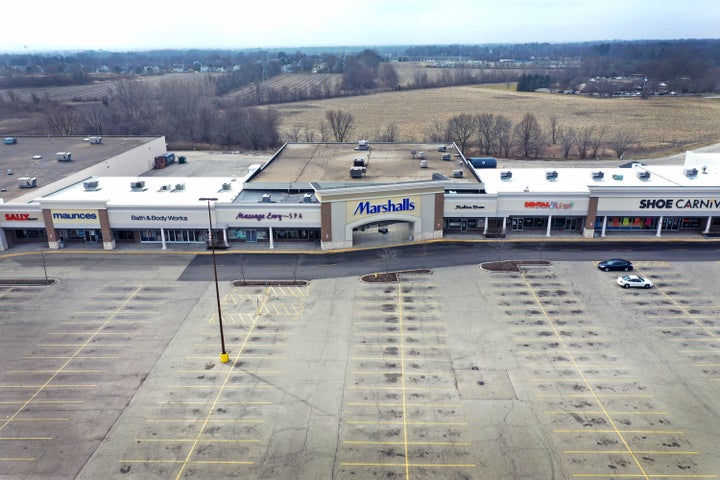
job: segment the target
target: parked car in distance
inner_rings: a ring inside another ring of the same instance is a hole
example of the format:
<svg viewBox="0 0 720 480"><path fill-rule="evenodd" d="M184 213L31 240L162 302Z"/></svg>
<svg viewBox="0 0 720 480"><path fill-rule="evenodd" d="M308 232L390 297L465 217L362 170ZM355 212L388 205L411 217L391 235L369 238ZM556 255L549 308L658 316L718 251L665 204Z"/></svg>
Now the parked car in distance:
<svg viewBox="0 0 720 480"><path fill-rule="evenodd" d="M627 260L618 258L606 260L598 263L597 266L600 270L607 271L615 270L628 271L633 270L633 266L631 262Z"/></svg>
<svg viewBox="0 0 720 480"><path fill-rule="evenodd" d="M641 277L637 275L625 275L617 278L617 282L621 287L626 288L636 287L637 288L650 288L654 285L652 281L646 278Z"/></svg>

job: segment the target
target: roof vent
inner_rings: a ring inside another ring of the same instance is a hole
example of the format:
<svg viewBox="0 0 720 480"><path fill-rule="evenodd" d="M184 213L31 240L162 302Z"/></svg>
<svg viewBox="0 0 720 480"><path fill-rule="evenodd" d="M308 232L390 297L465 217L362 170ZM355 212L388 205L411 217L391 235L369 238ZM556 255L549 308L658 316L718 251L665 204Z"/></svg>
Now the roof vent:
<svg viewBox="0 0 720 480"><path fill-rule="evenodd" d="M684 170L684 174L688 177L693 178L697 176L698 172L697 168L692 168L690 169L686 169Z"/></svg>
<svg viewBox="0 0 720 480"><path fill-rule="evenodd" d="M132 191L142 191L146 190L145 185L145 181L143 180L139 180L137 181L131 182L130 186Z"/></svg>
<svg viewBox="0 0 720 480"><path fill-rule="evenodd" d="M510 170L500 171L500 176L501 180L510 180L512 177L512 173Z"/></svg>
<svg viewBox="0 0 720 480"><path fill-rule="evenodd" d="M558 176L558 172L556 171L547 171L546 174L546 180L550 181L554 181L557 180Z"/></svg>
<svg viewBox="0 0 720 480"><path fill-rule="evenodd" d="M593 171L592 174L592 179L597 180L602 180L604 177L604 172L602 171Z"/></svg>
<svg viewBox="0 0 720 480"><path fill-rule="evenodd" d="M640 180L647 180L649 179L651 175L649 171L638 171L637 176Z"/></svg>
<svg viewBox="0 0 720 480"><path fill-rule="evenodd" d="M271 194L265 193L267 194L263 194L261 200L262 203L272 203Z"/></svg>
<svg viewBox="0 0 720 480"><path fill-rule="evenodd" d="M85 191L95 191L99 190L99 181L96 179L92 180L88 180L83 182L83 186Z"/></svg>

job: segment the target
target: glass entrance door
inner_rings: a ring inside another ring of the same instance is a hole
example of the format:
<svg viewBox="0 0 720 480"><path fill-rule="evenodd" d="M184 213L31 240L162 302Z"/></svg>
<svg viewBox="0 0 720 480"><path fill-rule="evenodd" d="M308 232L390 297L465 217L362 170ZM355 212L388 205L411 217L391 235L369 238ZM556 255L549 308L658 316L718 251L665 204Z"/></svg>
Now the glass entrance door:
<svg viewBox="0 0 720 480"><path fill-rule="evenodd" d="M253 243L257 242L257 231L254 229L247 229L245 230L246 238L246 242L249 242Z"/></svg>

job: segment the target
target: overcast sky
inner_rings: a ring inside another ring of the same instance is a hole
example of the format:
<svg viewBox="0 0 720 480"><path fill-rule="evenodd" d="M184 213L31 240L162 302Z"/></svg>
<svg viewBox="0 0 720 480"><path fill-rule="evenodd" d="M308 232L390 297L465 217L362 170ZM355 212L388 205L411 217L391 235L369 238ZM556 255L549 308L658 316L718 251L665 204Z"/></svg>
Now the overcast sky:
<svg viewBox="0 0 720 480"><path fill-rule="evenodd" d="M508 43L651 39L720 38L720 0L457 0L451 1L409 0L207 0L196 2L149 0L125 0L110 2L75 0L40 2L21 0L6 6L0 34L0 51L97 50L145 50L159 48L230 48L328 46Z"/></svg>

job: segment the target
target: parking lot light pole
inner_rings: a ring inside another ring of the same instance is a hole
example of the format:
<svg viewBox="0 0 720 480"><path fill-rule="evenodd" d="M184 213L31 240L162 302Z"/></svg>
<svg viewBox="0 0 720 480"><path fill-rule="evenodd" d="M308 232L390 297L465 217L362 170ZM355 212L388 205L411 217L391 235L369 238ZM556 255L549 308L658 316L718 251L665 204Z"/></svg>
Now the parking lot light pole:
<svg viewBox="0 0 720 480"><path fill-rule="evenodd" d="M227 363L229 360L229 356L226 350L224 336L222 318L220 297L219 292L217 268L213 232L212 220L210 206L210 201L217 201L218 198L203 197L198 199L201 201L207 201L209 228L209 234L208 238L211 246L213 266L217 305L218 316L220 332L221 346L220 363Z"/></svg>

